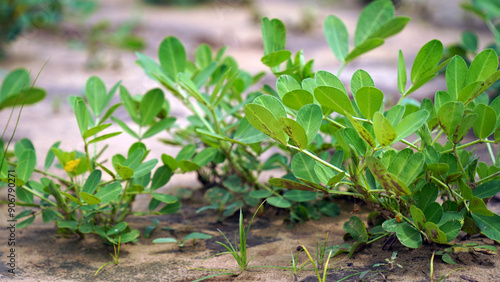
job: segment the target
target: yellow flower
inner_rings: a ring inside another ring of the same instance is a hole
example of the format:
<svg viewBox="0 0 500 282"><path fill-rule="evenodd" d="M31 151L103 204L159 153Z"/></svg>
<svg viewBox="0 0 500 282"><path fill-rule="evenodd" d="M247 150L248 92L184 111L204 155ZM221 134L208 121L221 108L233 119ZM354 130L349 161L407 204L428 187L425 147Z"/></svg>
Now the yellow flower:
<svg viewBox="0 0 500 282"><path fill-rule="evenodd" d="M75 159L77 160L72 160L66 163L65 167L64 165L64 170L69 173L74 172L79 165L81 160L79 159Z"/></svg>

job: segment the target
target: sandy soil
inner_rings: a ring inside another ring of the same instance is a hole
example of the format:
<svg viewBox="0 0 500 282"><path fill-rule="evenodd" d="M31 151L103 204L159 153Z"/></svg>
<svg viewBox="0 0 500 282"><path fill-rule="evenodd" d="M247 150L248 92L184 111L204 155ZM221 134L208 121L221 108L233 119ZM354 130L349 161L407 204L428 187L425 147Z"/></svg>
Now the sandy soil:
<svg viewBox="0 0 500 282"><path fill-rule="evenodd" d="M121 69L89 70L84 68L86 57L85 50L68 48L68 43L59 37L43 31L37 31L23 36L9 47L11 58L0 63L0 67L6 71L18 67L26 67L35 75L49 59L36 84L48 90L48 97L45 101L24 109L15 140L27 137L35 142L38 155L43 159L48 149L54 142L62 140L61 148L69 150L79 149L83 146L73 114L67 105L67 96L81 94L90 75L99 75L109 87L120 80L133 93L142 93L158 85L146 77L135 63L135 54L121 54ZM205 42L216 48L226 45L241 67L253 73L267 69L259 62L262 53L260 26L252 21L252 14L247 9L231 5L224 0L199 8L148 7L131 0L109 0L91 20L107 18L118 24L136 15L140 21L139 33L147 40L148 46L144 53L155 58L158 44L166 35L175 35L183 41L190 56L199 43ZM194 214L200 203L186 201L180 214L156 217L161 221L159 228L170 227L175 231L156 230L151 238L174 236L180 238L192 231L201 231L211 234L213 238L181 249L174 245L153 245L150 239L141 238L138 243L123 245L119 265L106 267L95 279L102 281L189 281L216 273L211 271L189 270L190 266L211 269L238 269L230 254L203 260L223 250L215 241L223 241L216 228L226 232L231 239L237 229L237 218L230 218L221 225L211 213ZM82 240L72 237L58 236L53 225L44 225L38 219L34 224L18 232L18 274L15 279L30 281L58 281L91 280L96 270L103 264L111 260L112 247L103 245L99 238L89 236ZM310 249L314 249L318 240L330 232L329 244L342 244L342 225L350 216L353 205L339 200L342 210L341 215L335 219L324 217L320 220L308 222L290 229L282 222L286 212L279 213L271 207L254 223L249 241L249 257L255 257L249 266L290 266L290 250L295 254L298 245L303 244ZM281 18L289 28L288 45L292 51L303 49L307 58L316 58L315 69L336 71L339 66L324 40L321 29L323 19L328 14L334 14L344 20L352 36L360 8L352 4L325 5L320 1L283 1L259 1L260 15ZM358 59L346 68L340 78L347 84L353 72L359 68L367 70L373 77L377 86L390 96L396 94L397 51L402 48L409 66L421 46L435 37L447 45L460 39L461 28L437 26L417 18L410 23L404 32L390 39L380 48ZM398 250L398 262L403 268L395 268L388 277L390 281L430 281L429 270L431 252L442 246L428 245L414 251L397 244L389 251L382 251L382 242L377 242L349 259L342 254L331 263L327 281L333 281L367 270L374 271L373 264L382 262ZM463 281L469 278L479 281L500 281L499 256L475 255L466 254L459 258L460 265L447 265L436 259L435 276L444 275L457 268L464 268L449 275L449 281ZM292 272L273 268L254 267L237 277L221 276L213 280L262 281L293 281ZM302 13L306 6L318 13L313 30L307 33L297 31ZM162 191L182 187L195 188L199 186L192 173L175 177ZM413 95L417 99L432 96L445 82L441 79L437 79ZM164 152L175 153L179 148L167 147L155 140L148 140L147 145L158 156ZM107 154L111 155L126 150L133 140L123 136L118 145L114 143ZM153 221L153 217L129 218L132 227L142 230ZM302 281L316 281L313 271L301 271L298 278ZM174 107L172 114L181 118L186 115L182 107ZM0 254L3 263L8 250L6 244L2 243ZM1 279L12 279L6 275L6 266L2 263L0 267ZM148 202L139 200L134 208L142 211ZM4 212L0 212L0 227L4 228L6 220ZM491 239L473 238L477 242L492 244ZM366 222L367 212L362 210L358 215ZM6 120L8 113L4 110L0 115L0 120ZM1 232L0 243L5 242L7 232ZM383 281L382 276L376 275L370 281ZM272 76L267 76L264 82L274 84ZM344 281L359 281L358 274ZM299 261L306 261L305 255L301 254ZM124 111L116 113L126 119Z"/></svg>

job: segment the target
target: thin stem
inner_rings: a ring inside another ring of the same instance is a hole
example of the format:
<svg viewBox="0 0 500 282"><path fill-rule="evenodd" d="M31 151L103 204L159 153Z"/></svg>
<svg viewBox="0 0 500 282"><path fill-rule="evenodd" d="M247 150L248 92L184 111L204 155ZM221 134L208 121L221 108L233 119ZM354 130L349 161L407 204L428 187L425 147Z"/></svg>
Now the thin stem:
<svg viewBox="0 0 500 282"><path fill-rule="evenodd" d="M339 173L345 173L346 177L350 178L351 177L348 173L325 161L318 157L313 153L310 152L306 150L302 150L299 148L295 146L288 144L287 143L287 147L290 148L291 148L304 153L305 154L309 156L315 160L328 167L334 170Z"/></svg>
<svg viewBox="0 0 500 282"><path fill-rule="evenodd" d="M486 143L486 145L488 149L489 154L493 165L494 167L496 164L496 159L495 157L490 143Z"/></svg>
<svg viewBox="0 0 500 282"><path fill-rule="evenodd" d="M499 176L500 176L500 171L498 172L497 172L483 178L476 182L479 185L480 184L488 181Z"/></svg>
<svg viewBox="0 0 500 282"><path fill-rule="evenodd" d="M342 72L344 69L346 65L346 63L342 63L342 64L337 72L336 76L339 77Z"/></svg>
<svg viewBox="0 0 500 282"><path fill-rule="evenodd" d="M434 145L437 141L439 138L444 132L443 130L440 130L438 134L436 136L434 140L433 140L431 145Z"/></svg>
<svg viewBox="0 0 500 282"><path fill-rule="evenodd" d="M57 204L51 201L47 198L42 195L36 191L27 187L23 185L21 186L19 186L23 189L38 197L43 200L56 207L57 207Z"/></svg>
<svg viewBox="0 0 500 282"><path fill-rule="evenodd" d="M417 146L410 142L406 140L403 139L399 141L417 150L419 150L418 146Z"/></svg>
<svg viewBox="0 0 500 282"><path fill-rule="evenodd" d="M484 143L495 143L495 141L490 140L478 139L469 143L456 147L456 149L461 149L474 145ZM453 149L449 149L441 152L441 154L443 154L453 152Z"/></svg>
<svg viewBox="0 0 500 282"><path fill-rule="evenodd" d="M328 117L325 117L324 119L329 122L333 124L334 126L344 129L347 127L339 123Z"/></svg>

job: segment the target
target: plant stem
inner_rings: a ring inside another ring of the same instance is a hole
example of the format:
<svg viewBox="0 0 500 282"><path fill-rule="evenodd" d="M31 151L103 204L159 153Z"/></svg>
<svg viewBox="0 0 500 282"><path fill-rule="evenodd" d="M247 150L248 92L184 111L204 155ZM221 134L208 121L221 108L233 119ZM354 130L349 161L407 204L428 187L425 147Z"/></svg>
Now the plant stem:
<svg viewBox="0 0 500 282"><path fill-rule="evenodd" d="M345 173L346 177L351 178L351 177L348 173L325 161L318 157L313 153L312 153L307 150L302 150L299 148L293 145L287 144L287 147L302 152L315 160L328 167L334 170L339 173Z"/></svg>
<svg viewBox="0 0 500 282"><path fill-rule="evenodd" d="M500 176L500 171L498 172L497 172L483 178L476 182L478 184L482 184L480 183L486 182L493 178L495 178L499 176Z"/></svg>
<svg viewBox="0 0 500 282"><path fill-rule="evenodd" d="M418 146L417 146L410 142L406 140L403 139L399 141L417 150L419 150Z"/></svg>
<svg viewBox="0 0 500 282"><path fill-rule="evenodd" d="M489 154L493 165L494 167L496 164L496 159L492 150L491 144L490 143L486 143L486 145L488 149Z"/></svg>

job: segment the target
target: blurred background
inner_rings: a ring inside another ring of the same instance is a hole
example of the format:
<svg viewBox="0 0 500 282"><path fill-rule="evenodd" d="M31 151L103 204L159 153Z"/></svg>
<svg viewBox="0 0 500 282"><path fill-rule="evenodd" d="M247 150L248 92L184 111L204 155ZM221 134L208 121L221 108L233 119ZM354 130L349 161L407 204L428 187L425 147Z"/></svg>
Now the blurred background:
<svg viewBox="0 0 500 282"><path fill-rule="evenodd" d="M12 69L21 67L26 68L34 79L38 75L36 85L47 90L47 96L42 102L24 108L15 140L27 137L36 142L38 152L44 155L52 143L63 139L62 148L73 149L81 143L76 122L68 103L68 95L82 95L87 79L94 74L102 78L108 88L120 81L134 94L141 94L158 85L146 76L143 71L135 62L137 51L157 59L158 44L168 35L177 36L183 43L191 59L198 44L207 43L215 50L228 45L227 54L233 56L242 68L253 74L268 69L259 61L263 55L260 21L262 17L280 18L287 27L287 48L294 53L302 48L306 60L315 59L314 69L336 72L340 65L329 48L323 35L322 26L326 15L333 14L344 20L352 39L359 13L370 0L315 0L311 1L293 0L38 0L2 0L0 7L0 80ZM412 20L401 33L388 39L383 46L357 59L346 68L339 78L347 84L356 69L362 68L371 74L377 86L388 96L397 94L397 66L398 50L402 49L409 69L420 47L432 39L439 39L447 48L449 55L458 53L466 57L468 53L472 53L485 47L495 41L491 29L469 8L487 1L466 1L394 0L397 15L410 15ZM411 96L417 99L433 96L435 91L444 85L444 78L439 78ZM183 109L173 105L171 114L178 117L184 117ZM274 86L275 78L269 73L262 81ZM3 109L0 113L0 120L6 121L11 111ZM460 6L468 2L469 10Z"/></svg>

